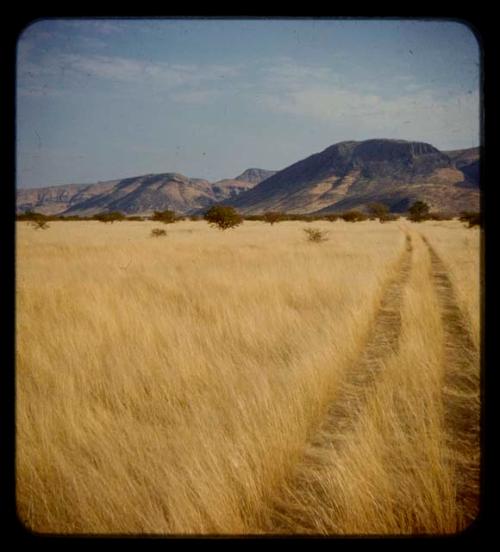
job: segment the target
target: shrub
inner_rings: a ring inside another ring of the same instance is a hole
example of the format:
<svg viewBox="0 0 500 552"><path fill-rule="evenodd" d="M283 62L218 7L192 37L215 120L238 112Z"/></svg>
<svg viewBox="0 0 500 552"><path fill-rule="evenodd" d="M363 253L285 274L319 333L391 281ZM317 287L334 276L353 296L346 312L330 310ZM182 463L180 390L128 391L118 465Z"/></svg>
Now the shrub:
<svg viewBox="0 0 500 552"><path fill-rule="evenodd" d="M368 210L371 218L376 219L378 218L381 223L382 223L388 220L389 210L388 206L382 203L372 203L368 205Z"/></svg>
<svg viewBox="0 0 500 552"><path fill-rule="evenodd" d="M326 231L323 231L316 228L307 228L303 230L307 235L307 240L313 242L318 243L324 241L325 241L329 238L326 237L327 233Z"/></svg>
<svg viewBox="0 0 500 552"><path fill-rule="evenodd" d="M45 220L41 219L30 220L29 224L34 227L35 230L40 229L44 230L49 228L49 224Z"/></svg>
<svg viewBox="0 0 500 552"><path fill-rule="evenodd" d="M333 222L337 221L340 217L340 215L338 214L329 214L322 217L323 219L328 221Z"/></svg>
<svg viewBox="0 0 500 552"><path fill-rule="evenodd" d="M157 237L166 236L167 234L166 230L158 228L154 228L151 232L151 237Z"/></svg>
<svg viewBox="0 0 500 552"><path fill-rule="evenodd" d="M177 215L176 215L175 211L169 210L166 210L162 211L155 211L152 217L151 216L151 220L164 223L164 224L168 224L176 222L178 219Z"/></svg>
<svg viewBox="0 0 500 552"><path fill-rule="evenodd" d="M482 220L481 213L477 212L463 211L465 212L462 212L459 218L460 221L468 223L468 228L471 228L475 226L479 226L482 227Z"/></svg>
<svg viewBox="0 0 500 552"><path fill-rule="evenodd" d="M365 220L368 218L367 215L360 211L354 210L350 210L352 211L348 211L341 214L341 217L344 221L349 222L360 222Z"/></svg>
<svg viewBox="0 0 500 552"><path fill-rule="evenodd" d="M401 217L398 215L393 213L389 213L385 216L384 221L384 222L395 221L399 219Z"/></svg>
<svg viewBox="0 0 500 552"><path fill-rule="evenodd" d="M47 215L40 213L32 211L27 211L23 213L21 213L16 215L16 220L21 221L27 221L46 220L48 219Z"/></svg>
<svg viewBox="0 0 500 552"><path fill-rule="evenodd" d="M243 223L243 218L233 207L220 205L214 205L205 213L204 218L210 225L217 227L221 230L233 228Z"/></svg>
<svg viewBox="0 0 500 552"><path fill-rule="evenodd" d="M99 213L93 216L93 219L101 222L108 223L112 223L116 221L119 221L127 219L126 218L124 214L118 211L113 211L109 212Z"/></svg>
<svg viewBox="0 0 500 552"><path fill-rule="evenodd" d="M263 214L262 219L263 221L268 223L272 225L277 222L284 220L284 216L283 213L279 212L267 212Z"/></svg>
<svg viewBox="0 0 500 552"><path fill-rule="evenodd" d="M451 214L440 212L431 212L427 215L426 220L439 221L450 220L453 218Z"/></svg>
<svg viewBox="0 0 500 552"><path fill-rule="evenodd" d="M427 203L420 201L415 201L409 209L409 216L408 218L412 221L416 222L420 222L427 219L429 214L430 209Z"/></svg>

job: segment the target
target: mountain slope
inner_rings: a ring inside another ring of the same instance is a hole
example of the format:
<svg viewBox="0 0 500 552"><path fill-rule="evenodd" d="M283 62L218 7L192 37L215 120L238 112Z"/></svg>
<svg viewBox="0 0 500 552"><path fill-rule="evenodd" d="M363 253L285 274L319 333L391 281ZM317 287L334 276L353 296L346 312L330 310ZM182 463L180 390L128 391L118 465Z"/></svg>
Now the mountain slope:
<svg viewBox="0 0 500 552"><path fill-rule="evenodd" d="M176 173L153 174L92 184L75 184L34 189L18 189L17 194L17 212L32 210L46 214L56 214L89 216L99 212L116 210L128 214L148 214L155 210L171 209L181 213L192 213L209 205L236 196L243 191L251 189L254 185L273 172L260 169L249 169L234 179L227 179L212 184L206 180L192 178Z"/></svg>
<svg viewBox="0 0 500 552"><path fill-rule="evenodd" d="M236 198L226 201L244 213L257 213L268 210L276 210L298 213L325 213L354 208L363 208L373 201L385 202L393 211L404 212L415 199L425 200L436 210L456 211L479 208L479 191L463 187L466 176L462 169L458 168L449 156L429 144L399 140L374 139L361 142L351 141L338 143L291 165Z"/></svg>

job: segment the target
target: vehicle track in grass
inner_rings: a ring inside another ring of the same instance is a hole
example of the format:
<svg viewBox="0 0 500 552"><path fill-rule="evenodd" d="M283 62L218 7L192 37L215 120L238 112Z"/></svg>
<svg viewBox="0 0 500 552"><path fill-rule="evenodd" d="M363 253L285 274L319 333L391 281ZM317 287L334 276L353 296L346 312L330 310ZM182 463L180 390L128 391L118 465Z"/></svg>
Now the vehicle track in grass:
<svg viewBox="0 0 500 552"><path fill-rule="evenodd" d="M480 355L472 339L465 319L458 305L451 281L444 263L426 238L422 237L429 251L431 260L432 274L440 306L444 333L444 373L442 395L449 461L454 466L455 476L457 506L460 526L464 528L473 521L479 509L480 469Z"/></svg>
<svg viewBox="0 0 500 552"><path fill-rule="evenodd" d="M310 512L310 519L306 519L304 510L301 506L300 496L303 492L316 497L315 503L319 505L324 503L324 491L318 478L313 475L321 470L322 464L332 450L341 451L345 441L365 406L367 398L386 359L398 349L401 330L401 313L402 293L410 275L413 250L411 236L407 232L405 245L396 274L387 284L379 307L373 321L371 331L357 362L354 363L346 375L319 428L309 440L302 460L296 467L291 481L287 483L286 496L276 498L273 502L265 531L271 533L317 533L314 523L314 512ZM297 500L289 499L297 496Z"/></svg>

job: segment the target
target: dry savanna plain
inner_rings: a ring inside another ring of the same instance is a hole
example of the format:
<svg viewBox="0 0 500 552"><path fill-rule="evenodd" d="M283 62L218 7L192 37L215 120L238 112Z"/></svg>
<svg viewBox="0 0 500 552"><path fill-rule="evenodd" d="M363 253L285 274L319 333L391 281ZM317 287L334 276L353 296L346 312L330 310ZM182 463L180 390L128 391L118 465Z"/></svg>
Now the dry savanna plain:
<svg viewBox="0 0 500 552"><path fill-rule="evenodd" d="M480 314L480 231L454 220L413 223L400 219L392 222L286 221L273 225L251 220L235 229L220 232L203 221L185 221L162 226L167 236L151 237L155 222L52 222L45 231L18 221L16 240L16 486L18 517L36 533L201 535L248 534L309 534L328 535L447 534L460 532L471 524L479 510ZM308 242L304 227L328 231L328 241Z"/></svg>

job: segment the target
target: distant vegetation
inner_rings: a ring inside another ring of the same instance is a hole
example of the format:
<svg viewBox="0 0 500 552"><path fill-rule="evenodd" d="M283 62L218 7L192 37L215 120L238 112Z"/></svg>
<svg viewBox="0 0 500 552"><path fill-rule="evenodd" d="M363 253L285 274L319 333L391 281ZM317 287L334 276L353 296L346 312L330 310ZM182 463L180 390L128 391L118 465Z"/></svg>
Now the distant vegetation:
<svg viewBox="0 0 500 552"><path fill-rule="evenodd" d="M476 226L482 227L483 225L481 213L475 212L465 211L460 214L459 220L467 223L469 228Z"/></svg>
<svg viewBox="0 0 500 552"><path fill-rule="evenodd" d="M262 219L266 222L272 225L277 222L279 222L285 219L285 217L284 213L278 212L267 212L263 214Z"/></svg>
<svg viewBox="0 0 500 552"><path fill-rule="evenodd" d="M108 223L112 223L116 221L121 221L126 219L126 218L124 214L118 211L114 211L110 212L101 213L94 215L93 219L101 222Z"/></svg>
<svg viewBox="0 0 500 552"><path fill-rule="evenodd" d="M223 230L234 228L243 223L243 218L233 207L220 205L216 205L212 207L205 213L204 218L209 224Z"/></svg>
<svg viewBox="0 0 500 552"><path fill-rule="evenodd" d="M161 222L165 224L170 224L176 222L179 218L175 211L171 210L166 210L162 211L155 211L151 219L152 220L157 222Z"/></svg>
<svg viewBox="0 0 500 552"><path fill-rule="evenodd" d="M320 230L316 228L305 228L304 231L307 235L307 240L311 242L317 243L322 242L327 240L327 232L325 231Z"/></svg>
<svg viewBox="0 0 500 552"><path fill-rule="evenodd" d="M366 220L368 217L366 214L360 211L356 210L352 210L341 214L341 217L344 221L349 222L358 222Z"/></svg>
<svg viewBox="0 0 500 552"><path fill-rule="evenodd" d="M417 201L408 209L409 215L408 219L414 222L419 222L427 220L430 210L429 205L422 201Z"/></svg>
<svg viewBox="0 0 500 552"><path fill-rule="evenodd" d="M47 215L33 211L28 211L16 214L16 221L87 221L92 220L107 223L112 223L116 221L145 221L149 220L169 224L185 220L198 221L204 220L221 229L233 228L241 224L244 220L265 222L272 226L276 223L286 221L298 221L310 223L318 221L324 221L335 222L341 220L348 222L360 222L368 220L378 220L382 223L398 220L402 215L390 212L390 208L382 203L374 202L366 206L366 212L361 210L350 210L342 212L322 214L301 214L276 211L270 211L259 214L249 214L241 215L233 207L218 205L212 206L204 215L200 214L182 215L172 210L156 211L150 216L132 215L128 216L118 211L105 212L87 216L69 215ZM458 216L452 212L432 212L426 202L418 200L414 202L410 207L406 215L409 220L414 222L451 220ZM475 226L482 226L482 221L480 213L473 211L464 211L459 215L459 220L468 224L469 229Z"/></svg>
<svg viewBox="0 0 500 552"><path fill-rule="evenodd" d="M159 237L166 236L167 234L166 230L158 228L154 228L151 232L151 237Z"/></svg>

